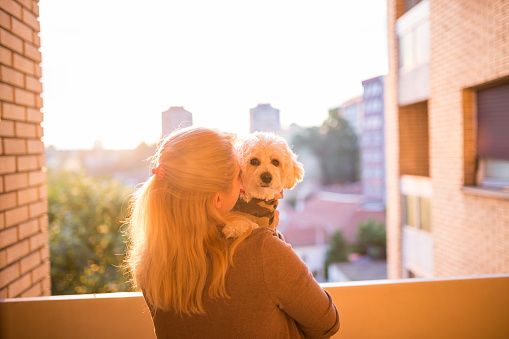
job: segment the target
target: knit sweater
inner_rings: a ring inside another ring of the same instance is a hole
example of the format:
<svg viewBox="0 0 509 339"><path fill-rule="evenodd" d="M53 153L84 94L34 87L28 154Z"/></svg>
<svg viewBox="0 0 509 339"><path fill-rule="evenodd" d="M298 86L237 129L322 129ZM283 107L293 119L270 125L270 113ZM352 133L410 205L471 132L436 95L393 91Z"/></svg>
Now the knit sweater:
<svg viewBox="0 0 509 339"><path fill-rule="evenodd" d="M226 288L230 298L211 299L206 292L204 298L205 314L191 316L155 309L149 305L157 337L162 338L328 338L339 330L339 317L330 295L319 286L305 264L296 254L290 246L276 237L274 231L262 226L254 230L237 248L233 258L233 265L229 268L226 278Z"/></svg>

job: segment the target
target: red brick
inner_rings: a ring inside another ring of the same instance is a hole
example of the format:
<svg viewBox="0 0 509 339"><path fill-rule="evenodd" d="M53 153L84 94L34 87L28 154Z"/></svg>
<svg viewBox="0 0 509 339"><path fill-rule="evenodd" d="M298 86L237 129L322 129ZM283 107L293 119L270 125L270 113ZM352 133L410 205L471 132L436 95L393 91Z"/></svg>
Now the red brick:
<svg viewBox="0 0 509 339"><path fill-rule="evenodd" d="M13 174L8 174L4 176L5 182L5 186L4 188L6 192L8 192L25 188L28 186L28 175L25 173L17 173Z"/></svg>
<svg viewBox="0 0 509 339"><path fill-rule="evenodd" d="M42 264L35 268L32 272L32 281L36 282L41 280L48 276L49 276L50 268L50 262L46 259Z"/></svg>
<svg viewBox="0 0 509 339"><path fill-rule="evenodd" d="M39 167L38 157L34 155L28 155L26 156L18 156L17 159L17 165L18 171L26 171L38 169L40 166Z"/></svg>
<svg viewBox="0 0 509 339"><path fill-rule="evenodd" d="M36 136L36 125L35 125L31 123L17 122L16 121L15 126L16 137L25 138L35 138Z"/></svg>
<svg viewBox="0 0 509 339"><path fill-rule="evenodd" d="M41 262L40 254L39 252L35 252L25 257L20 260L20 266L21 274L24 274L38 266Z"/></svg>
<svg viewBox="0 0 509 339"><path fill-rule="evenodd" d="M9 49L18 53L22 53L23 51L23 40L17 37L4 29L0 28L0 43Z"/></svg>
<svg viewBox="0 0 509 339"><path fill-rule="evenodd" d="M8 32L10 29L10 16L6 13L2 11L0 11L0 27L2 27L6 29Z"/></svg>
<svg viewBox="0 0 509 339"><path fill-rule="evenodd" d="M15 136L15 132L14 127L15 126L13 121L6 120L2 120L1 122L0 120L0 136L5 137L13 137Z"/></svg>
<svg viewBox="0 0 509 339"><path fill-rule="evenodd" d="M0 269L1 269L7 266L7 259L6 250L0 250Z"/></svg>
<svg viewBox="0 0 509 339"><path fill-rule="evenodd" d="M11 227L4 230L0 231L0 249L1 249L5 248L17 242L18 240L17 234L18 232L17 227Z"/></svg>
<svg viewBox="0 0 509 339"><path fill-rule="evenodd" d="M24 87L24 74L20 72L9 67L3 66L4 65L0 66L1 78L2 82L3 82L16 86L20 87Z"/></svg>
<svg viewBox="0 0 509 339"><path fill-rule="evenodd" d="M40 36L39 36L38 32L35 32L34 30L33 41L33 45L37 47L38 48L42 47L41 46Z"/></svg>
<svg viewBox="0 0 509 339"><path fill-rule="evenodd" d="M18 20L13 18L11 22L11 31L17 36L21 38L25 41L32 42L33 40L33 30L28 26L22 22Z"/></svg>
<svg viewBox="0 0 509 339"><path fill-rule="evenodd" d="M47 197L47 185L40 185L39 188L39 198L42 199L46 199Z"/></svg>
<svg viewBox="0 0 509 339"><path fill-rule="evenodd" d="M29 240L25 240L20 242L19 242L14 245L9 247L6 249L6 253L7 263L9 264L14 262L25 256L30 252L29 249Z"/></svg>
<svg viewBox="0 0 509 339"><path fill-rule="evenodd" d="M26 84L25 88L30 91L34 92L38 94L42 93L42 84L39 80L39 79L31 77L32 76L26 76L25 81L26 79Z"/></svg>
<svg viewBox="0 0 509 339"><path fill-rule="evenodd" d="M27 114L26 118L28 122L30 122L39 123L43 121L43 116L42 112L38 109L32 108L27 108Z"/></svg>
<svg viewBox="0 0 509 339"><path fill-rule="evenodd" d="M42 292L42 284L38 282L34 284L31 287L20 295L21 298L28 298L41 296Z"/></svg>
<svg viewBox="0 0 509 339"><path fill-rule="evenodd" d="M41 78L42 76L42 70L41 66L37 63L36 62L34 68L34 73L33 75L38 78Z"/></svg>
<svg viewBox="0 0 509 339"><path fill-rule="evenodd" d="M2 288L6 286L17 279L21 276L18 263L9 266L3 269L0 273L0 288Z"/></svg>
<svg viewBox="0 0 509 339"><path fill-rule="evenodd" d="M29 172L28 177L28 182L29 186L35 186L40 185L46 183L47 177L47 176L46 172L41 171L39 170L40 171L35 171Z"/></svg>
<svg viewBox="0 0 509 339"><path fill-rule="evenodd" d="M19 224L18 229L18 234L19 240L22 240L39 232L39 222L37 219L33 219L26 222Z"/></svg>
<svg viewBox="0 0 509 339"><path fill-rule="evenodd" d="M38 20L36 15L30 11L24 8L23 9L23 22L29 26L35 31L40 31L40 24Z"/></svg>
<svg viewBox="0 0 509 339"><path fill-rule="evenodd" d="M23 6L22 9L22 14L23 14L22 18L24 18L24 14L23 12L28 9L29 10L31 10L32 6L31 0L15 0Z"/></svg>
<svg viewBox="0 0 509 339"><path fill-rule="evenodd" d="M0 210L4 211L13 208L17 206L17 199L16 192L10 192L12 193L8 193L0 194Z"/></svg>
<svg viewBox="0 0 509 339"><path fill-rule="evenodd" d="M29 211L27 206L21 206L19 207L5 211L5 225L6 227L10 227L26 221L29 219Z"/></svg>
<svg viewBox="0 0 509 339"><path fill-rule="evenodd" d="M40 248L41 259L44 260L49 260L50 256L50 253L48 243Z"/></svg>
<svg viewBox="0 0 509 339"><path fill-rule="evenodd" d="M37 187L33 187L26 189L17 191L18 204L20 205L24 205L38 200L39 196L39 191Z"/></svg>
<svg viewBox="0 0 509 339"><path fill-rule="evenodd" d="M12 52L8 49L2 46L0 46L0 63L4 64L7 66L12 66Z"/></svg>
<svg viewBox="0 0 509 339"><path fill-rule="evenodd" d="M10 155L23 155L27 153L27 145L26 140L22 139L6 138L3 140L4 152L5 154Z"/></svg>
<svg viewBox="0 0 509 339"><path fill-rule="evenodd" d="M4 10L6 12L18 18L22 18L22 8L19 4L14 1L10 0L6 0L8 1L0 1L0 8Z"/></svg>
<svg viewBox="0 0 509 339"><path fill-rule="evenodd" d="M43 137L44 135L44 130L42 126L38 124L36 126L36 138L40 138L39 139Z"/></svg>
<svg viewBox="0 0 509 339"><path fill-rule="evenodd" d="M42 58L41 56L41 52L39 51L38 47L29 43L25 42L24 45L24 56L37 63L40 63Z"/></svg>
<svg viewBox="0 0 509 339"><path fill-rule="evenodd" d="M45 167L46 167L46 159L44 155L40 155L36 156L38 157L38 163L40 168Z"/></svg>
<svg viewBox="0 0 509 339"><path fill-rule="evenodd" d="M41 109L43 106L43 98L39 95L35 95L35 107L39 109Z"/></svg>
<svg viewBox="0 0 509 339"><path fill-rule="evenodd" d="M30 288L31 284L31 276L30 274L26 274L19 279L15 281L8 286L8 297L11 298L19 297L21 293Z"/></svg>
<svg viewBox="0 0 509 339"><path fill-rule="evenodd" d="M25 107L13 104L6 103L2 103L2 118L6 119L19 120L25 120Z"/></svg>
<svg viewBox="0 0 509 339"><path fill-rule="evenodd" d="M48 216L47 214L42 216L39 219L39 228L41 232L47 232L49 224Z"/></svg>
<svg viewBox="0 0 509 339"><path fill-rule="evenodd" d="M36 102L36 95L32 92L17 88L14 88L14 102L17 104L34 107L37 106Z"/></svg>
<svg viewBox="0 0 509 339"><path fill-rule="evenodd" d="M42 294L44 296L51 296L51 279L48 275L47 277L43 279L41 284L42 286L43 291Z"/></svg>
<svg viewBox="0 0 509 339"><path fill-rule="evenodd" d="M0 175L10 173L12 173L16 171L16 157L14 156L0 156Z"/></svg>
<svg viewBox="0 0 509 339"><path fill-rule="evenodd" d="M44 143L40 140L28 140L27 143L27 152L30 154L43 154L44 152Z"/></svg>
<svg viewBox="0 0 509 339"><path fill-rule="evenodd" d="M46 201L43 201L39 202L33 203L29 205L29 217L32 218L38 217L48 212L48 202Z"/></svg>
<svg viewBox="0 0 509 339"><path fill-rule="evenodd" d="M14 88L11 86L6 84L0 83L0 100L3 100L12 102L14 99Z"/></svg>
<svg viewBox="0 0 509 339"><path fill-rule="evenodd" d="M31 9L35 16L38 17L39 17L39 6L38 1L40 0L34 0L36 1L32 1L32 7Z"/></svg>
<svg viewBox="0 0 509 339"><path fill-rule="evenodd" d="M34 75L34 71L35 63L31 60L27 58L15 53L14 55L13 53L13 67L25 73L30 75Z"/></svg>
<svg viewBox="0 0 509 339"><path fill-rule="evenodd" d="M31 237L30 238L30 250L33 251L42 247L48 244L49 240L48 234L46 233L39 233Z"/></svg>

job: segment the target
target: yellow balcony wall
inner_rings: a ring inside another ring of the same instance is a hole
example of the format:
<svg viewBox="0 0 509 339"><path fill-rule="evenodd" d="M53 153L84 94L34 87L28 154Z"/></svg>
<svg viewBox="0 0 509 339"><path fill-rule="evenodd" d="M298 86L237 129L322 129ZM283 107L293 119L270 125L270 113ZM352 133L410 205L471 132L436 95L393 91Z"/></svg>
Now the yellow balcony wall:
<svg viewBox="0 0 509 339"><path fill-rule="evenodd" d="M334 338L463 338L509 338L509 274L504 275L426 280L390 280L343 283L328 283L322 285L332 296L340 314L341 328ZM105 338L154 338L150 315L140 293L118 293L112 294L66 296L0 300L0 339L34 338L92 338L96 339Z"/></svg>

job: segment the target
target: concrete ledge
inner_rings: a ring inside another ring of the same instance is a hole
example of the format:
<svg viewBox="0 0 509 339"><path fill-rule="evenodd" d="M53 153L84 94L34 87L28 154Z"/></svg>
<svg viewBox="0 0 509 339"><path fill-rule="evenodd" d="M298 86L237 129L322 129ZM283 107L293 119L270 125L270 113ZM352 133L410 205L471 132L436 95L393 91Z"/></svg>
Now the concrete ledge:
<svg viewBox="0 0 509 339"><path fill-rule="evenodd" d="M425 280L416 279L367 281L321 284L332 296L340 314L341 328L334 338L509 338L509 323L506 318L509 313L509 274L503 275ZM140 293L107 294L10 299L0 300L0 338L6 339L23 338L96 338L120 338L125 339L154 338L153 327L149 312Z"/></svg>

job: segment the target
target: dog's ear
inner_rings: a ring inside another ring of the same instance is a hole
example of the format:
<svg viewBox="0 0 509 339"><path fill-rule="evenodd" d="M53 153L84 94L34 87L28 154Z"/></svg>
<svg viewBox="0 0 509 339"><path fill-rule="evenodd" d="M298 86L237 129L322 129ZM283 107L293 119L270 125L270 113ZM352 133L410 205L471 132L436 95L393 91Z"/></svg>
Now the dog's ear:
<svg viewBox="0 0 509 339"><path fill-rule="evenodd" d="M303 180L304 174L304 169L302 163L297 161L297 155L290 151L290 166L287 167L285 171L286 176L284 180L284 184L283 185L285 189L292 189L295 185Z"/></svg>
<svg viewBox="0 0 509 339"><path fill-rule="evenodd" d="M228 139L234 146L238 141L239 137L236 133L224 132L223 132L227 140Z"/></svg>

